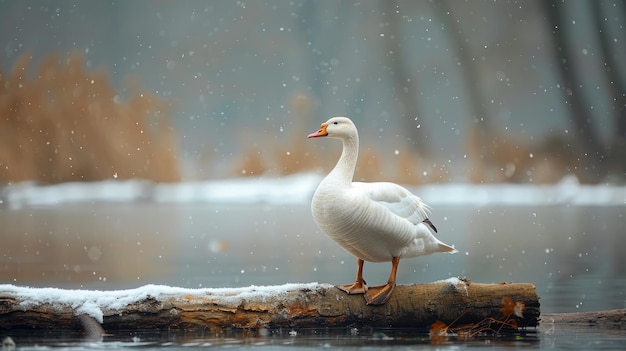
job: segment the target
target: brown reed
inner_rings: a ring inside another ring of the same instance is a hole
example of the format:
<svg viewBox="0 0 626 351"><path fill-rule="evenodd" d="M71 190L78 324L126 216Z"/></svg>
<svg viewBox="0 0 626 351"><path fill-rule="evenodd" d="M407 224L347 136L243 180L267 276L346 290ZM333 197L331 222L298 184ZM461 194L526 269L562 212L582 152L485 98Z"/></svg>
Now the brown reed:
<svg viewBox="0 0 626 351"><path fill-rule="evenodd" d="M46 183L138 178L162 182L179 181L178 151L172 128L167 120L170 109L159 97L130 86L130 97L124 101L116 92L109 81L106 71L102 69L90 72L85 70L85 59L81 53L72 53L62 64L55 54L46 57L32 78L28 76L30 57L26 54L20 56L9 74L0 71L0 182L7 183L31 180Z"/></svg>
<svg viewBox="0 0 626 351"><path fill-rule="evenodd" d="M523 140L507 133L492 132L488 135L471 130L467 139L466 149L470 161L468 173L470 181L474 183L493 183L502 182L548 184L557 182L567 175L572 174L584 181L584 173L576 169L575 151L572 146L573 142L560 135L552 134L541 141Z"/></svg>

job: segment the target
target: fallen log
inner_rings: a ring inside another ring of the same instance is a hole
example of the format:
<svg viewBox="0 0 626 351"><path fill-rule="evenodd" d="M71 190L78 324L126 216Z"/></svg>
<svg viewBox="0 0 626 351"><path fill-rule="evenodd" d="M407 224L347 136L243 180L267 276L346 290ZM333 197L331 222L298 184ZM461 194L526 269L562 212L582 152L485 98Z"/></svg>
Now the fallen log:
<svg viewBox="0 0 626 351"><path fill-rule="evenodd" d="M541 326L540 330L544 332L553 332L560 327L571 330L571 326L598 328L605 330L610 329L626 329L626 309L618 309L614 310L598 311L588 312L554 313L542 315L541 320Z"/></svg>
<svg viewBox="0 0 626 351"><path fill-rule="evenodd" d="M523 283L482 284L453 278L433 283L398 286L389 301L384 306L367 306L362 295L348 295L331 285L314 283L258 287L211 289L190 289L151 285L135 289L111 291L67 290L51 288L28 288L0 284L0 329L35 328L84 330L89 333L99 330L98 324L107 331L125 329L201 329L220 330L236 328L247 329L272 328L369 327L427 328L436 321L458 325L481 322L488 319L499 320L514 319L519 327L537 327L540 311L540 306L534 285Z"/></svg>

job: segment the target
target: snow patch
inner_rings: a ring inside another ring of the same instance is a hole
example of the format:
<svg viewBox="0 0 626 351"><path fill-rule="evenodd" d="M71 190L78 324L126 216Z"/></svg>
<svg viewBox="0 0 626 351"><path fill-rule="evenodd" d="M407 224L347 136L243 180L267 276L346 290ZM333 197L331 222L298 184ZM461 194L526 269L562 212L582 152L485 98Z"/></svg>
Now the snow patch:
<svg viewBox="0 0 626 351"><path fill-rule="evenodd" d="M460 279L456 277L452 277L447 279L436 281L435 283L443 284L447 285L451 287L456 291L460 291L467 296L469 295L468 286L467 282Z"/></svg>
<svg viewBox="0 0 626 351"><path fill-rule="evenodd" d="M465 284L467 283L463 281L457 277L452 277L442 280L435 281L435 283L439 283L453 285Z"/></svg>

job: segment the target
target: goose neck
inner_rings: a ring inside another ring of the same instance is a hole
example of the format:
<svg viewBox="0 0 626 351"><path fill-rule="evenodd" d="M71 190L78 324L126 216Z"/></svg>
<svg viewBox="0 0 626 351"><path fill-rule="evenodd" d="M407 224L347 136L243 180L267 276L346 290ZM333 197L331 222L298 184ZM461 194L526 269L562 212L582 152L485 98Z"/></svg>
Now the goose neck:
<svg viewBox="0 0 626 351"><path fill-rule="evenodd" d="M356 166L358 156L358 152L359 144L358 136L342 139L343 146L342 153L335 167L332 172L336 176L349 183L352 182Z"/></svg>

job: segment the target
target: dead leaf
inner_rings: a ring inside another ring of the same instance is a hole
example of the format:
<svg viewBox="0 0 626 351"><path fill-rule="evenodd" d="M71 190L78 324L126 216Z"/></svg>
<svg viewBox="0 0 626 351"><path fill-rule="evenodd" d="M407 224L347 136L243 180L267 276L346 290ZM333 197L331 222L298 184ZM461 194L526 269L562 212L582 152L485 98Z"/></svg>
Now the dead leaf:
<svg viewBox="0 0 626 351"><path fill-rule="evenodd" d="M448 330L448 326L443 322L439 320L436 320L431 326L429 331L431 335L444 335Z"/></svg>
<svg viewBox="0 0 626 351"><path fill-rule="evenodd" d="M502 307L499 311L505 316L509 316L514 315L520 318L523 318L523 312L525 309L525 305L522 301L513 302L512 298L507 297L503 297L501 305Z"/></svg>

